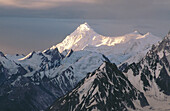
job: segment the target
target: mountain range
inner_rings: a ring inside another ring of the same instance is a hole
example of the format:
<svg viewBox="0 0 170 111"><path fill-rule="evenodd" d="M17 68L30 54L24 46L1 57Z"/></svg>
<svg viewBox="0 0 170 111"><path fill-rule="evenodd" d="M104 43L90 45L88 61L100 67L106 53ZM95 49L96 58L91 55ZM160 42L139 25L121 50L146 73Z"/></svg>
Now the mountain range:
<svg viewBox="0 0 170 111"><path fill-rule="evenodd" d="M136 31L119 37L108 37L97 34L87 23L83 23L74 32L69 35L60 43L43 51L34 51L27 55L11 55L0 53L0 111L38 111L46 109L50 111L64 111L97 110L101 111L120 110L170 110L170 37L170 33L162 39L150 33L142 34Z"/></svg>

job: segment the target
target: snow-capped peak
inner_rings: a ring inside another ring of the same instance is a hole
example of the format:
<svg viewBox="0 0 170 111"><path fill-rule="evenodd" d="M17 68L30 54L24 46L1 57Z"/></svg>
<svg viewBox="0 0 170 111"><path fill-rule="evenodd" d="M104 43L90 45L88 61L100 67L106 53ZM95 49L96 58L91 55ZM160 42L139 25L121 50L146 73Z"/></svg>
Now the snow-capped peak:
<svg viewBox="0 0 170 111"><path fill-rule="evenodd" d="M80 25L76 30L65 38L62 42L51 48L49 49L53 49L58 48L59 52L61 53L65 50L71 50L76 51L85 50L92 51L104 54L105 55L113 62L117 64L119 64L122 62L123 62L129 58L136 55L137 54L142 53L142 55L145 55L148 49L151 48L152 44L154 44L161 40L161 39L155 36L150 33L144 34L145 35L142 34L138 31L137 30L131 33L123 35L124 36L112 37L103 36L99 34L97 34L85 21L85 23ZM120 60L120 55L123 58L121 59Z"/></svg>
<svg viewBox="0 0 170 111"><path fill-rule="evenodd" d="M97 33L89 26L87 22L83 23L85 24L80 24L79 28L78 26L77 28L74 32L69 35L70 37L73 36L78 36L82 35L84 37L88 37L83 35L87 35L85 34L89 35L91 38L91 35L97 35Z"/></svg>
<svg viewBox="0 0 170 111"><path fill-rule="evenodd" d="M148 32L144 35L154 35L150 32Z"/></svg>
<svg viewBox="0 0 170 111"><path fill-rule="evenodd" d="M24 57L19 59L20 60L30 59L30 58L37 52L33 51L32 52L28 54L28 55Z"/></svg>
<svg viewBox="0 0 170 111"><path fill-rule="evenodd" d="M134 30L131 34L143 35L138 31L138 30Z"/></svg>
<svg viewBox="0 0 170 111"><path fill-rule="evenodd" d="M89 31L91 28L87 23L86 21L85 23L80 25L77 29L77 30L82 31Z"/></svg>

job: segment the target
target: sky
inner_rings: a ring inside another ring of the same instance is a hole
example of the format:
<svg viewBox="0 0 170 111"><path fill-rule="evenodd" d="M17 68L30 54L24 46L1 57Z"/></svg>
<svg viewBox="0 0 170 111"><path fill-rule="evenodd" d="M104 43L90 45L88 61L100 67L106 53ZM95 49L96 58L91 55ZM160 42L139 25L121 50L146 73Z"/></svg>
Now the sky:
<svg viewBox="0 0 170 111"><path fill-rule="evenodd" d="M150 32L157 36L163 37L167 34L170 29L170 0L0 0L0 51L11 54L20 53L26 54L34 50L36 51L43 50L52 46L60 42L68 35L72 32L82 23L87 22L97 33L108 36L117 36L129 33L135 30L139 30L141 33L145 33Z"/></svg>

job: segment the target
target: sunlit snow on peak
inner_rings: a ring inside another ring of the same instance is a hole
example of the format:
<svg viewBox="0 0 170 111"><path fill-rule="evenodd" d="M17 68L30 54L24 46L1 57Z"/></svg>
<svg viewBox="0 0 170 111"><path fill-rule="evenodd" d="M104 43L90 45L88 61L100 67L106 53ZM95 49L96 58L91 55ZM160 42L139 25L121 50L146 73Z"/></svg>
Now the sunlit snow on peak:
<svg viewBox="0 0 170 111"><path fill-rule="evenodd" d="M137 31L131 32L133 33L126 34L122 36L114 37L109 37L98 34L86 23L82 24L74 31L74 32L69 35L60 43L55 46L54 46L50 49L58 48L59 52L62 53L63 51L68 49L68 50L72 49L74 51L87 50L89 51L101 53L105 55L113 62L117 64L119 64L131 57L137 54L136 56L140 56L142 53L142 57L151 47L153 43L154 44L161 40L161 39L149 33L148 33L144 35L140 33Z"/></svg>
<svg viewBox="0 0 170 111"><path fill-rule="evenodd" d="M91 29L89 25L88 25L86 21L85 23L80 25L77 29L77 30L82 31L89 31Z"/></svg>
<svg viewBox="0 0 170 111"><path fill-rule="evenodd" d="M30 58L32 55L33 57L33 54L37 53L34 51L30 53L24 57L19 59L20 61Z"/></svg>

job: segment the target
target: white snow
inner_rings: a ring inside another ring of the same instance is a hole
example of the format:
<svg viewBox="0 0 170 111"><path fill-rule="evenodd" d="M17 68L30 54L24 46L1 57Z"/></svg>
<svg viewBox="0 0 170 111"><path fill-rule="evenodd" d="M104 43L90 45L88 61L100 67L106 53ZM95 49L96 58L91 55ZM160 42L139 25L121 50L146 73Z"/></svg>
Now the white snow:
<svg viewBox="0 0 170 111"><path fill-rule="evenodd" d="M66 82L64 78L63 79L63 74L69 81L69 82L73 88L81 79L82 79L88 74L86 73L92 72L98 68L104 61L106 61L102 54L97 53L93 52L85 51L76 51L71 54L71 56L64 58L61 62L60 66L55 68L49 69L51 70L47 69L46 70L39 73L41 79L45 76L51 79L57 78L53 81L56 81L56 79L59 85L63 82L65 83ZM37 70L34 71L26 74L24 77L32 77L35 72L36 71L39 69L37 67ZM75 78L71 79L73 75L73 77ZM63 93L65 93L64 90Z"/></svg>
<svg viewBox="0 0 170 111"><path fill-rule="evenodd" d="M137 108L135 111L137 110L140 111L169 111L170 109L170 97L165 95L164 96L164 100L159 100L153 96L149 95L146 95L146 97L149 103L149 106L148 106L141 108L140 106L138 107ZM136 107L137 106L139 105L136 105L137 104L139 103L135 102L135 104ZM129 111L134 111L134 110L130 109L132 110Z"/></svg>
<svg viewBox="0 0 170 111"><path fill-rule="evenodd" d="M143 92L144 92L143 89L143 84L140 77L142 75L138 75L134 76L133 73L133 72L134 71L130 70L126 73L125 74L125 75L134 87Z"/></svg>
<svg viewBox="0 0 170 111"><path fill-rule="evenodd" d="M12 61L5 57L0 56L0 61L3 65L5 68L9 70L9 74L16 74L18 70L17 69L19 66L13 61Z"/></svg>
<svg viewBox="0 0 170 111"><path fill-rule="evenodd" d="M93 52L85 51L77 51L75 52L71 55L72 56L66 58L61 61L61 65L55 70L51 70L51 71L50 75L46 76L52 78L56 76L57 74L61 74L64 71L70 67L74 68L71 70L76 74L74 74L76 78L78 81L85 77L87 73L91 72L98 68L105 60L101 54ZM48 71L47 73L49 73Z"/></svg>
<svg viewBox="0 0 170 111"><path fill-rule="evenodd" d="M30 66L35 69L39 68L39 67L42 62L42 58L41 60L42 56L38 55L36 52L32 52L23 58L19 59L19 61L18 62L22 64L24 67L29 66ZM29 59L28 59L31 55L32 57Z"/></svg>
<svg viewBox="0 0 170 111"><path fill-rule="evenodd" d="M13 55L7 54L5 55L9 60L16 61L19 59L23 58L24 56L25 55L21 55L17 54L19 55Z"/></svg>
<svg viewBox="0 0 170 111"><path fill-rule="evenodd" d="M159 64L158 63L156 68L155 75L157 79L160 73L161 68L162 70L162 66ZM153 71L153 73L154 73L154 72Z"/></svg>

